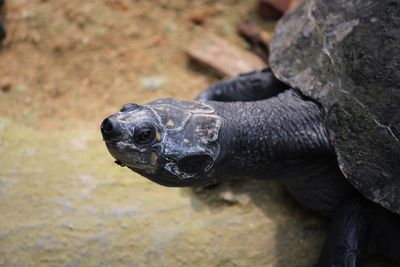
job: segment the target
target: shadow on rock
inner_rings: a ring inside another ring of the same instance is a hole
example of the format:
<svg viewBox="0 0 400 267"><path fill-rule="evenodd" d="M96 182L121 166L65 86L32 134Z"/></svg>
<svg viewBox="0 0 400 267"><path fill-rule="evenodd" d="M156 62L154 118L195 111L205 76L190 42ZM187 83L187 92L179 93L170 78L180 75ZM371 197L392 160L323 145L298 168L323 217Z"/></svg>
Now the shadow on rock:
<svg viewBox="0 0 400 267"><path fill-rule="evenodd" d="M249 234L264 244L259 247L266 247L264 251L260 251L266 259L265 264L259 266L295 266L302 267L311 266L315 262L317 258L324 239L326 230L329 224L327 220L320 216L307 210L294 201L281 185L275 182L250 180L248 181L233 181L203 188L183 189L186 193L191 194L192 198L192 207L200 211L207 208L213 212L217 212L223 208L228 206L236 206L240 208L244 214L249 213L254 210L262 213L265 218L256 222L258 226L253 229L249 229Z"/></svg>

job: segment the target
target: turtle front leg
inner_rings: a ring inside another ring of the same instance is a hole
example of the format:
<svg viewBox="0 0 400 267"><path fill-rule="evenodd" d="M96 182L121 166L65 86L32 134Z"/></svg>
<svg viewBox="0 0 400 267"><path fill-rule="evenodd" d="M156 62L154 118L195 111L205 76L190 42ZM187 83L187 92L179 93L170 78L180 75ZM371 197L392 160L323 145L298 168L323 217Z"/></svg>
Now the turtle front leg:
<svg viewBox="0 0 400 267"><path fill-rule="evenodd" d="M261 71L256 71L239 75L238 77L222 81L211 86L200 94L197 98L197 100L204 101L219 101L224 102L247 101L253 101L265 99L275 96L289 87L277 79L273 74L270 69L265 69Z"/></svg>
<svg viewBox="0 0 400 267"><path fill-rule="evenodd" d="M365 250L369 229L367 221L368 201L358 196L347 199L347 200L340 206L335 216L326 241L322 249L318 263L313 267L354 267L358 266L360 256Z"/></svg>

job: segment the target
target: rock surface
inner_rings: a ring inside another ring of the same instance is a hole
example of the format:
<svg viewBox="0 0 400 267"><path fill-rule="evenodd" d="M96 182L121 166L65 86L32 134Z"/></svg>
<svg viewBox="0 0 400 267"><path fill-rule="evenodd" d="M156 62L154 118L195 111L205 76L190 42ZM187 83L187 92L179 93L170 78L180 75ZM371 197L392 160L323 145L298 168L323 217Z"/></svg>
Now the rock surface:
<svg viewBox="0 0 400 267"><path fill-rule="evenodd" d="M200 190L165 188L152 183L124 168L118 168L114 165L97 132L74 132L45 135L13 124L3 118L0 122L0 214L0 266L199 266L309 266L315 260L323 233L323 224L286 198L280 187L275 184L255 182L227 184Z"/></svg>

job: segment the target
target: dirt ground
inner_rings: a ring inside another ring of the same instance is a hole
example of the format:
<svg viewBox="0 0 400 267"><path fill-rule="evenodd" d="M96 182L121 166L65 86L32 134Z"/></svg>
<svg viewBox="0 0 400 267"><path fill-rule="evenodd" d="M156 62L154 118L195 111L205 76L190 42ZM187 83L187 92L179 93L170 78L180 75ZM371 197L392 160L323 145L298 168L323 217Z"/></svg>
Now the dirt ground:
<svg viewBox="0 0 400 267"><path fill-rule="evenodd" d="M221 1L156 0L100 0L82 1L60 0L56 1L34 0L14 0L7 3L7 20L8 36L0 55L0 75L1 79L0 104L0 115L9 117L23 124L42 129L67 129L78 127L97 127L106 115L114 112L123 104L129 102L144 103L155 98L164 97L175 97L183 99L191 99L201 90L218 78L210 72L190 62L185 52L189 42L203 31L213 32L243 47L248 47L236 34L236 23L244 18L256 18L254 1L225 0ZM191 21L191 17L201 14L206 21L201 25L197 25ZM149 79L159 83L155 89L145 83ZM273 23L263 22L264 28L271 29Z"/></svg>

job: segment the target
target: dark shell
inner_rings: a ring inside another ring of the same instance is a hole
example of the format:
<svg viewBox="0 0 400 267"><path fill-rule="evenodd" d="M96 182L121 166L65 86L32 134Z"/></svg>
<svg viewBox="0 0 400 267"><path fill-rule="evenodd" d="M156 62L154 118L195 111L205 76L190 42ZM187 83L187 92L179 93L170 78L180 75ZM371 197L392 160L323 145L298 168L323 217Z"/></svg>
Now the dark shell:
<svg viewBox="0 0 400 267"><path fill-rule="evenodd" d="M321 103L327 112L327 120L335 146L340 167L343 173L353 186L368 198L396 213L400 214L400 7L400 0L307 0L280 21L274 34L271 50L270 65L275 75L281 80Z"/></svg>

